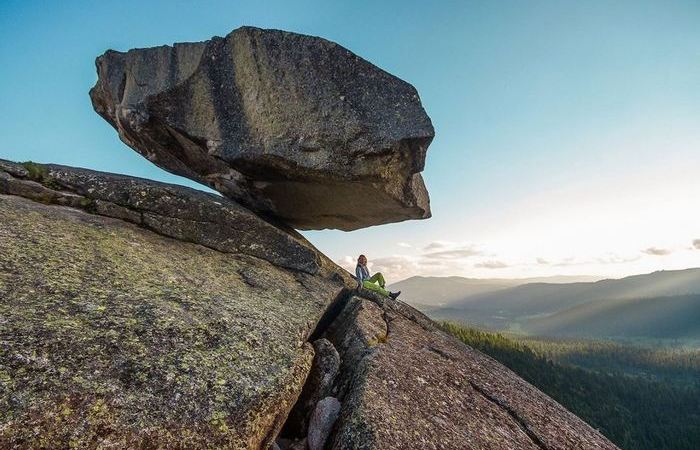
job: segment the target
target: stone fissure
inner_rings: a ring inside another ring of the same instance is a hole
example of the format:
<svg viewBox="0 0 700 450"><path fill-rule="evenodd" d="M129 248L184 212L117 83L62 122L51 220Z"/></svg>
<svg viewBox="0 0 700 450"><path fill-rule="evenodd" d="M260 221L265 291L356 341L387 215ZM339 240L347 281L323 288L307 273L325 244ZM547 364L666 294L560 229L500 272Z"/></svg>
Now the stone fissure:
<svg viewBox="0 0 700 450"><path fill-rule="evenodd" d="M394 300L389 304L389 300L364 290L344 288L326 309L308 340L312 344L324 340L330 329L348 306L350 299L355 297L372 302L382 308L382 312L380 316L385 328L384 336L380 335L366 343L366 347L359 359L350 364L346 361L340 363L337 373L333 374L333 384L332 391L334 397L344 403L346 395L352 390L352 383L356 379L355 372L362 364L362 360L373 353L372 347L386 343L391 333L390 323L394 320L386 309L390 308L403 315L397 308L400 307L399 302ZM311 374L318 370L319 358L315 358L309 375L298 399L281 431L278 442L282 442L281 449L296 447L287 441L301 443L311 431L306 428L310 421L310 417L314 410L308 406L309 402L319 402L323 396L317 392L318 386L314 389L309 389L309 384L317 382ZM329 336L331 346L340 344L336 335L334 339ZM340 358L351 358L346 349ZM331 442L335 432L331 432L328 438Z"/></svg>
<svg viewBox="0 0 700 450"><path fill-rule="evenodd" d="M518 426L530 439L533 443L543 450L551 450L530 428L526 421L519 416L512 408L487 392L471 380L469 380L469 383L472 388L488 401L506 412L515 422Z"/></svg>
<svg viewBox="0 0 700 450"><path fill-rule="evenodd" d="M389 339L390 331L390 324L391 320L388 315L386 311L383 311L382 315L382 319L384 320L386 328L386 331L384 339L387 340Z"/></svg>
<svg viewBox="0 0 700 450"><path fill-rule="evenodd" d="M333 323L343 310L352 296L354 291L348 288L343 288L334 301L328 306L318 322L314 330L310 335L308 341L312 343L323 336L332 323Z"/></svg>
<svg viewBox="0 0 700 450"><path fill-rule="evenodd" d="M317 354L315 358L299 397L282 428L277 442L280 449L296 449L295 445L303 445L307 438L314 430L307 428L310 424L315 408L326 395L332 394L332 399L343 401L349 386L342 386L346 380L354 380L354 370L359 364L348 365L339 360L337 370L333 373L327 374L331 379L331 386L318 386L318 379L319 365L323 365L323 357ZM326 341L337 355L336 347L339 343L329 336L330 342L326 339L329 329L338 319L348 305L351 298L362 295L362 291L355 289L343 288L334 301L329 305L309 337L308 342L313 344L317 349L319 341ZM385 311L382 316L386 326L386 333L382 340L384 343L388 337L390 320ZM367 294L368 298L360 297L381 305L379 300ZM332 429L328 437L329 441L333 438ZM315 405L309 405L310 401ZM347 357L343 355L339 358ZM311 447L310 443L306 443Z"/></svg>

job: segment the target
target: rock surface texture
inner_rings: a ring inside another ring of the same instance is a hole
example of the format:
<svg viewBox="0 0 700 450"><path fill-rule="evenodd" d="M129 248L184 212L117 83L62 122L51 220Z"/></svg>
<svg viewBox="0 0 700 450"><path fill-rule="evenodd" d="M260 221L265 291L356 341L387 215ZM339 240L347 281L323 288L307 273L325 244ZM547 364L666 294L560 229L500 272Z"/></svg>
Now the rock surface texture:
<svg viewBox="0 0 700 450"><path fill-rule="evenodd" d="M385 72L341 46L321 38L280 31L241 27L223 38L215 37L208 41L118 52L110 50L96 60L98 81L90 93L94 109L112 125L125 143L167 171L196 180L260 213L276 217L296 228L308 229L336 228L346 230L430 216L428 195L421 176L428 146L434 135L433 127L421 104L417 91L409 84Z"/></svg>
<svg viewBox="0 0 700 450"><path fill-rule="evenodd" d="M276 436L303 387L315 353L307 340L320 316L343 288L342 277L323 274L313 248L229 201L188 189L116 175L56 166L18 165L0 160L0 380L0 448L267 448Z"/></svg>
<svg viewBox="0 0 700 450"><path fill-rule="evenodd" d="M235 202L193 190L135 178L52 165L18 164L0 160L0 419L0 448L293 449L616 449L603 436L498 363L439 331L429 319L402 303L381 298L368 291L353 292L354 281L293 231L263 220Z"/></svg>
<svg viewBox="0 0 700 450"><path fill-rule="evenodd" d="M309 450L323 450L327 441L328 437L339 414L341 406L340 402L335 397L325 397L317 403L310 420L308 435L307 439Z"/></svg>
<svg viewBox="0 0 700 450"><path fill-rule="evenodd" d="M581 420L499 363L438 330L430 320L414 309L400 302L380 299L370 293L363 292L363 297L352 297L343 311L327 331L327 338L336 345L343 361L338 387L342 408L329 448L338 449L529 449L537 450L618 449L615 445Z"/></svg>

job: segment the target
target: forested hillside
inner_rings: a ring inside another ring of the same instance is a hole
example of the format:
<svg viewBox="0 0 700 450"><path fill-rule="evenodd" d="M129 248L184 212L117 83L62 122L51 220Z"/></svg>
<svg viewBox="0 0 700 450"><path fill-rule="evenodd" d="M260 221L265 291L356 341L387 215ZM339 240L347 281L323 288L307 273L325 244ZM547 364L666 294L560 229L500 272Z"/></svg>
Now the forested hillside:
<svg viewBox="0 0 700 450"><path fill-rule="evenodd" d="M700 448L700 382L688 383L661 376L655 380L626 374L621 367L604 367L601 363L596 370L589 370L569 364L556 362L549 356L544 341L538 341L536 346L531 342L518 340L499 334L481 331L446 322L443 328L469 345L486 353L502 363L585 420L625 450L694 450ZM686 365L686 373L691 373L698 368L692 363ZM644 365L645 358L640 353L636 363ZM549 355L556 354L558 344L554 343ZM589 352L588 361L596 360ZM609 357L609 353L603 356L600 362ZM653 366L649 358L647 369ZM673 366L672 361L665 364Z"/></svg>
<svg viewBox="0 0 700 450"><path fill-rule="evenodd" d="M600 372L633 375L650 380L663 381L694 386L700 379L700 348L681 342L671 345L669 341L616 341L533 337L515 335L511 338L525 345L537 354L560 364L571 365Z"/></svg>
<svg viewBox="0 0 700 450"><path fill-rule="evenodd" d="M623 299L616 299L600 302L591 302L545 317L523 322L523 329L532 334L552 336L578 336L635 338L640 337L663 339L700 339L700 294L662 297Z"/></svg>

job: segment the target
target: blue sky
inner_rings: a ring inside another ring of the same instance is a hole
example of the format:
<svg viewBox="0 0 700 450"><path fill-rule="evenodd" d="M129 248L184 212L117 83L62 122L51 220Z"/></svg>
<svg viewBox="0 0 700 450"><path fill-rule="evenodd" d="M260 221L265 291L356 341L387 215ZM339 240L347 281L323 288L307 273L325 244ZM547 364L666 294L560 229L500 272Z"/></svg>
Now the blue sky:
<svg viewBox="0 0 700 450"><path fill-rule="evenodd" d="M591 1L371 2L354 1L202 2L40 2L3 0L0 13L0 158L62 163L192 185L157 168L120 142L114 130L92 110L87 92L95 81L94 58L109 48L118 50L206 39L244 25L284 29L331 39L416 86L437 130L424 173L432 199L433 219L380 226L348 233L336 231L308 232L307 237L331 257L348 265L358 252L366 253L377 269L396 279L415 274L509 277L583 273L610 276L700 265L700 251L692 242L700 237L700 126L700 2Z"/></svg>

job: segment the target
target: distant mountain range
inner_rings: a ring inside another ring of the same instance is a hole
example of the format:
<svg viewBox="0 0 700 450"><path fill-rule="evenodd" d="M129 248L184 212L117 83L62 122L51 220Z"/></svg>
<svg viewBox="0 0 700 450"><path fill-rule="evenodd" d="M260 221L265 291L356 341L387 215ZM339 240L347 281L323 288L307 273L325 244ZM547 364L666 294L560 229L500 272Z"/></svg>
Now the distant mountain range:
<svg viewBox="0 0 700 450"><path fill-rule="evenodd" d="M447 306L453 303L458 302L474 295L488 293L508 288L535 283L561 284L565 283L588 282L600 280L602 277L586 276L559 276L513 279L486 279L468 278L456 276L442 277L432 277L414 276L388 286L393 290L401 290L404 298L408 296L411 304L415 300L419 303L435 307L440 306Z"/></svg>
<svg viewBox="0 0 700 450"><path fill-rule="evenodd" d="M493 329L519 331L528 333L555 336L700 338L700 268L668 271L597 281L565 280L557 277L557 282L536 280L481 280L457 277L412 277L389 287L394 290L403 290L402 298L422 310L434 319L453 320Z"/></svg>

